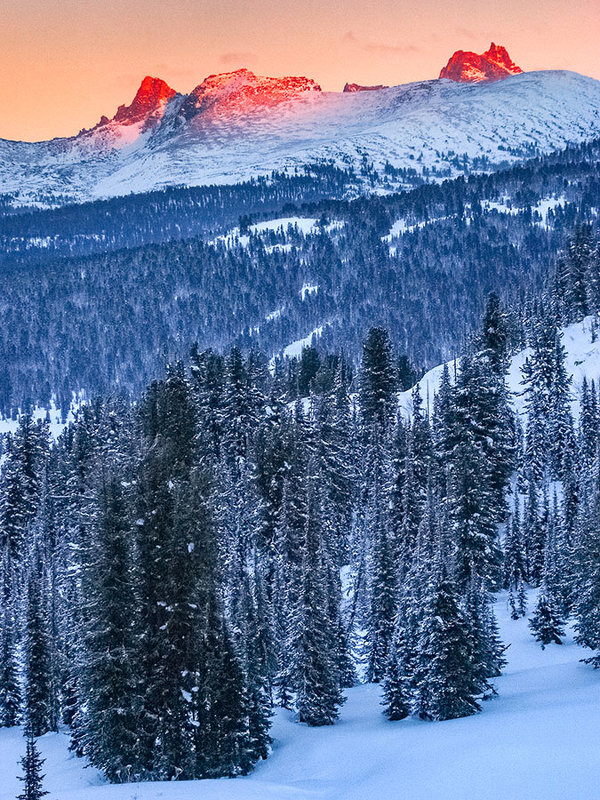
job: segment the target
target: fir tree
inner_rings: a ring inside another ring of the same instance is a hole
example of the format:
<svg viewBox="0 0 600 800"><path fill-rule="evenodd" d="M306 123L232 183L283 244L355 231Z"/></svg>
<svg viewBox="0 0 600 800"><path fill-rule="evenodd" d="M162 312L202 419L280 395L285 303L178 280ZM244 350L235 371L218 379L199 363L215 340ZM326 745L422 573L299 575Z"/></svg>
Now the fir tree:
<svg viewBox="0 0 600 800"><path fill-rule="evenodd" d="M84 652L82 660L81 681L86 710L84 727L81 733L83 746L92 764L103 770L109 781L118 782L132 779L140 773L140 765L135 763L137 735L137 682L135 678L135 663L137 654L135 622L136 612L132 556L130 549L132 529L121 480L116 476L106 476L101 489L99 517L96 534L87 552L83 567L83 580L85 603L85 619Z"/></svg>
<svg viewBox="0 0 600 800"><path fill-rule="evenodd" d="M304 537L300 603L294 636L295 669L293 678L299 720L313 726L330 725L338 718L339 707L343 701L337 664L337 639L338 619L331 619L331 607L328 601L327 579L329 574L324 541L318 484L319 480L311 460L307 489L307 510Z"/></svg>
<svg viewBox="0 0 600 800"><path fill-rule="evenodd" d="M562 644L561 638L564 634L564 627L556 606L543 589L539 595L535 611L529 622L529 626L536 641L540 642L542 649L547 645L551 643Z"/></svg>
<svg viewBox="0 0 600 800"><path fill-rule="evenodd" d="M364 342L361 368L360 391L360 405L363 422L367 431L374 422L381 427L387 427L393 418L395 407L396 373L391 352L391 347L388 332L381 328L371 328Z"/></svg>
<svg viewBox="0 0 600 800"><path fill-rule="evenodd" d="M369 573L370 581L369 616L370 623L369 638L370 649L369 654L368 679L377 683L383 678L388 660L393 633L396 607L397 569L395 558L395 549L389 515L391 484L391 473L389 461L389 453L378 427L374 425L371 432L367 460L370 467L368 472L365 498L366 506L364 510L367 536L370 545L369 552Z"/></svg>
<svg viewBox="0 0 600 800"><path fill-rule="evenodd" d="M18 643L15 608L15 597L8 587L12 583L8 570L8 557L6 553L0 568L0 727L10 727L18 724L22 701L22 695L19 677L17 647Z"/></svg>
<svg viewBox="0 0 600 800"><path fill-rule="evenodd" d="M520 501L517 493L515 498L513 515L507 527L504 554L504 585L509 593L509 604L511 611L511 618L515 620L525 615L526 611L525 574L525 568L523 548L521 537L520 508Z"/></svg>
<svg viewBox="0 0 600 800"><path fill-rule="evenodd" d="M39 545L34 548L28 579L25 634L25 716L26 724L35 738L55 729L56 724L53 712L55 704L54 692L56 688L53 684L52 644L49 627L46 576Z"/></svg>
<svg viewBox="0 0 600 800"><path fill-rule="evenodd" d="M506 312L502 309L499 297L496 293L491 293L488 297L483 323L483 328L480 339L481 348L485 351L492 368L497 375L503 377L507 372L511 333L510 326Z"/></svg>
<svg viewBox="0 0 600 800"><path fill-rule="evenodd" d="M411 679L406 659L407 645L405 627L401 623L396 626L395 636L388 661L383 688L383 696L384 714L391 721L396 721L406 718L411 712Z"/></svg>
<svg viewBox="0 0 600 800"><path fill-rule="evenodd" d="M582 504L580 517L577 546L573 549L577 567L577 574L573 588L573 611L575 616L576 640L579 644L596 651L600 651L600 471L597 464L594 477L594 483L589 500ZM600 655L596 653L586 661L596 668L600 668Z"/></svg>
<svg viewBox="0 0 600 800"><path fill-rule="evenodd" d="M36 740L30 728L28 729L27 736L26 754L21 760L23 775L18 778L24 785L22 793L17 796L17 800L38 800L49 793L43 789L43 780L45 776L40 772L45 759L42 759L37 748Z"/></svg>
<svg viewBox="0 0 600 800"><path fill-rule="evenodd" d="M419 648L415 676L417 695L417 712L423 719L436 720L446 720L470 715L480 710L476 697L481 693L480 673L481 667L474 660L475 655L469 624L460 607L458 593L444 566L438 560L427 590L423 615L419 633Z"/></svg>

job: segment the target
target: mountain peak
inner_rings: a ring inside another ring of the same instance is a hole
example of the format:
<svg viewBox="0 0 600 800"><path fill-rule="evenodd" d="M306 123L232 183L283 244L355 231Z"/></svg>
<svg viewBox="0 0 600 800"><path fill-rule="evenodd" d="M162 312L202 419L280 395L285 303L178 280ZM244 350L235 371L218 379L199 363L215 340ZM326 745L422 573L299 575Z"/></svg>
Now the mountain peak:
<svg viewBox="0 0 600 800"><path fill-rule="evenodd" d="M113 119L120 124L129 125L147 120L151 117L156 118L161 116L166 104L176 93L166 82L158 78L146 76L143 80L130 106L120 105Z"/></svg>
<svg viewBox="0 0 600 800"><path fill-rule="evenodd" d="M440 78L446 78L458 82L475 82L499 80L524 71L512 61L505 47L492 42L489 49L480 55L473 52L459 50L454 53L440 73Z"/></svg>
<svg viewBox="0 0 600 800"><path fill-rule="evenodd" d="M184 104L184 112L187 117L193 116L200 112L225 109L232 111L248 111L261 107L275 106L287 101L292 100L307 92L320 92L321 88L314 80L304 77L289 76L277 78L258 76L247 69L240 69L233 72L210 75L190 93Z"/></svg>

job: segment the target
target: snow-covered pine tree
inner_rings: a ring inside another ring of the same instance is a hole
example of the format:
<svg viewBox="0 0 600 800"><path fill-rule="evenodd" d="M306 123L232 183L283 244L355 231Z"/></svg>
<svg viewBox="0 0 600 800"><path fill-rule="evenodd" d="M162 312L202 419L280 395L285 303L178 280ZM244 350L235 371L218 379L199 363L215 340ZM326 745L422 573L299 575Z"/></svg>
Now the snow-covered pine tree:
<svg viewBox="0 0 600 800"><path fill-rule="evenodd" d="M33 547L27 582L26 615L24 639L25 681L24 703L25 721L33 736L38 737L56 728L57 723L54 713L56 702L56 687L53 680L53 663L52 642L49 622L46 565L44 564L40 543L36 542Z"/></svg>
<svg viewBox="0 0 600 800"><path fill-rule="evenodd" d="M6 553L10 564L19 565L26 557L26 529L35 517L40 497L40 484L42 469L48 454L49 438L47 422L34 422L31 413L27 412L21 417L16 433L8 440L7 455L2 470L0 497L0 553Z"/></svg>
<svg viewBox="0 0 600 800"><path fill-rule="evenodd" d="M242 629L238 649L240 662L242 667L247 688L248 718L248 758L247 771L258 759L266 759L272 739L269 734L271 713L271 687L270 674L272 659L272 647L271 614L268 608L261 568L255 556L251 570L247 569L243 578L243 589L240 607L239 619L235 621L236 626Z"/></svg>
<svg viewBox="0 0 600 800"><path fill-rule="evenodd" d="M475 655L469 623L461 609L457 589L439 555L426 588L423 615L419 632L419 644L415 676L417 713L424 719L435 720L446 720L470 715L480 710L477 698L482 692L480 677L481 665L475 662Z"/></svg>
<svg viewBox="0 0 600 800"><path fill-rule="evenodd" d="M573 424L570 412L570 380L565 367L565 352L556 320L556 313L553 309L544 311L532 327L529 344L532 352L525 362L522 369L527 420L526 447L527 464L537 482L541 482L545 471L549 471L551 476L557 478L562 477L564 453L573 434Z"/></svg>
<svg viewBox="0 0 600 800"><path fill-rule="evenodd" d="M395 393L396 389L396 371L392 356L390 339L386 329L375 327L370 329L364 342L360 378L360 409L365 432L369 431L372 424L376 424L382 428L387 428L393 419L396 405Z"/></svg>
<svg viewBox="0 0 600 800"><path fill-rule="evenodd" d="M218 460L221 454L221 442L222 436L221 413L223 400L225 367L223 356L210 349L201 352L194 345L191 355L190 375L198 411L198 436L202 443L204 457Z"/></svg>
<svg viewBox="0 0 600 800"><path fill-rule="evenodd" d="M581 456L583 464L590 469L592 466L597 452L599 427L598 406L595 385L593 379L589 385L585 374L582 379L581 392L581 409L579 419L578 439Z"/></svg>
<svg viewBox="0 0 600 800"><path fill-rule="evenodd" d="M457 548L457 580L463 589L467 587L473 577L484 578L490 588L499 585L501 557L497 534L497 525L505 516L505 495L514 460L509 413L506 402L506 395L502 388L504 380L493 373L485 356L472 357L464 356L456 383L454 409L455 443L452 453L450 480L450 512Z"/></svg>
<svg viewBox="0 0 600 800"><path fill-rule="evenodd" d="M592 291L588 292L588 283L590 267L594 252L594 242L592 229L589 224L581 224L576 227L573 235L569 238L566 250L559 264L558 273L558 282L561 292L561 300L566 312L566 321L577 321L588 314L591 299L588 295L593 295L595 287L589 286Z"/></svg>
<svg viewBox="0 0 600 800"><path fill-rule="evenodd" d="M45 760L41 756L37 748L37 744L34 735L29 727L27 733L26 754L21 760L23 775L18 778L23 782L23 792L17 796L17 800L39 800L49 792L43 789L43 780L45 776L42 774L41 770Z"/></svg>
<svg viewBox="0 0 600 800"><path fill-rule="evenodd" d="M8 553L4 553L0 566L0 727L8 727L15 726L19 722L22 700L22 694L19 676L18 651L18 641L16 619L16 599L10 589L13 584L9 571L8 560Z"/></svg>
<svg viewBox="0 0 600 800"><path fill-rule="evenodd" d="M390 504L392 481L389 447L384 433L377 425L373 425L366 450L368 469L366 475L366 483L364 516L368 547L369 629L368 635L369 651L367 676L370 681L378 682L384 677L393 634L396 609L398 576L396 560L396 550L390 516Z"/></svg>
<svg viewBox="0 0 600 800"><path fill-rule="evenodd" d="M81 744L91 763L103 772L111 782L123 782L137 779L143 768L136 762L138 686L136 675L138 656L135 624L137 613L132 550L133 522L121 476L108 465L104 469L99 494L99 508L93 537L86 548L82 568L85 629L79 683L85 709L80 732Z"/></svg>
<svg viewBox="0 0 600 800"><path fill-rule="evenodd" d="M455 403L454 388L451 378L448 364L444 364L438 392L434 399L434 409L432 423L432 434L434 446L434 452L437 464L437 474L440 491L445 495L447 488L447 478L449 465L454 447L456 443Z"/></svg>
<svg viewBox="0 0 600 800"><path fill-rule="evenodd" d="M531 471L528 475L527 486L527 494L524 505L523 524L522 528L526 561L526 579L535 586L539 585L542 578L543 564L543 550L546 537L546 528L544 519L540 511L539 502L539 488Z"/></svg>
<svg viewBox="0 0 600 800"><path fill-rule="evenodd" d="M339 567L348 560L348 533L350 528L355 479L354 470L354 462L350 447L350 402L341 363L336 370L333 387L318 397L312 397L312 406L315 423L315 445L319 463L319 467L323 482L324 511L328 519L328 525L332 533L332 539L328 544L332 555Z"/></svg>
<svg viewBox="0 0 600 800"><path fill-rule="evenodd" d="M520 510L520 500L518 492L515 496L512 517L508 522L504 548L504 586L509 592L508 600L511 611L511 618L515 620L525 615L526 611L525 570L525 563L521 531Z"/></svg>
<svg viewBox="0 0 600 800"><path fill-rule="evenodd" d="M468 589L464 598L463 605L471 639L472 657L472 663L480 690L484 697L488 697L496 693L490 679L501 675L502 669L507 664L504 656L505 648L500 639L497 622L491 604L489 595L482 582L474 579Z"/></svg>
<svg viewBox="0 0 600 800"><path fill-rule="evenodd" d="M529 626L536 641L539 641L543 650L549 643L562 644L562 636L564 636L564 624L560 616L559 611L553 600L542 586L538 599L534 613L529 622Z"/></svg>
<svg viewBox="0 0 600 800"><path fill-rule="evenodd" d="M208 500L210 496L205 473L195 467L197 432L195 409L189 384L180 366L171 369L165 382L153 385L145 397L141 412L146 445L138 483L137 568L140 604L139 692L142 698L138 742L140 763L146 776L154 779L232 775L248 770L248 705L246 687L221 608L216 533Z"/></svg>
<svg viewBox="0 0 600 800"><path fill-rule="evenodd" d="M308 467L306 506L306 519L302 551L301 588L298 613L293 634L294 669L293 674L293 685L296 695L295 703L299 720L313 726L330 725L337 719L343 700L338 661L338 632L339 620L331 617L328 586L329 570L321 512L320 479L315 467L315 462L312 458Z"/></svg>
<svg viewBox="0 0 600 800"><path fill-rule="evenodd" d="M594 476L594 484L590 491L590 495L582 505L578 519L577 537L574 555L577 566L576 575L573 580L572 595L573 601L572 610L575 618L576 642L595 651L600 651L600 464L597 460ZM596 668L600 668L600 653L596 652L586 661Z"/></svg>
<svg viewBox="0 0 600 800"><path fill-rule="evenodd" d="M482 330L479 340L480 347L486 354L491 367L498 376L504 377L508 368L511 339L511 326L508 315L502 307L500 299L496 293L492 292L488 297L483 322Z"/></svg>
<svg viewBox="0 0 600 800"><path fill-rule="evenodd" d="M412 683L408 665L405 659L408 646L406 639L406 630L403 624L399 621L396 627L394 639L391 646L383 687L382 705L384 705L384 715L391 721L401 720L410 715L412 704Z"/></svg>

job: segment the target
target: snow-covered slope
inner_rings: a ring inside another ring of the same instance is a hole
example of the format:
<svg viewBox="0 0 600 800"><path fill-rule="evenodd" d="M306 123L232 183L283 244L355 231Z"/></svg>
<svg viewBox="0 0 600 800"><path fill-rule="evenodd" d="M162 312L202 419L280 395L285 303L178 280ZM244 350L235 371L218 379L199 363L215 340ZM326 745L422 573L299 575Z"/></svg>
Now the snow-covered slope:
<svg viewBox="0 0 600 800"><path fill-rule="evenodd" d="M579 413L582 381L585 376L588 381L594 380L598 386L600 379L600 321L597 316L590 315L580 322L568 326L562 330L562 342L566 352L565 368L572 379L571 388L571 402L573 415L577 418ZM518 413L524 414L524 403L522 379L522 367L530 351L527 348L514 356L511 360L507 376L507 384L511 397L512 405ZM438 365L426 373L419 382L420 392L427 407L432 411L434 398L438 390L444 365ZM400 406L408 416L412 410L412 390L399 394ZM448 365L452 378L455 368L455 361L450 361Z"/></svg>
<svg viewBox="0 0 600 800"><path fill-rule="evenodd" d="M528 632L526 620L510 621L504 597L496 605L503 641L509 645L506 673L495 681L500 696L484 704L480 715L446 722L430 723L412 719L388 723L381 714L379 687L370 684L347 691L348 698L337 725L313 730L294 722L289 712L279 711L273 723L274 751L267 761L259 765L249 777L230 780L112 785L105 785L96 771L67 751L67 736L51 734L38 741L47 761L44 767L50 800L196 800L364 800L565 800L595 800L600 766L600 716L597 712L600 701L600 674L579 661L588 654L568 639L562 646L552 645L542 651ZM0 800L13 800L20 790L18 761L25 744L19 729L0 730Z"/></svg>
<svg viewBox="0 0 600 800"><path fill-rule="evenodd" d="M178 185L229 183L321 161L359 170L365 159L381 171L387 162L395 167L410 167L421 173L435 169L455 173L465 167L465 155L471 168L513 162L540 150L545 152L600 135L600 82L571 72L547 71L513 75L500 82L469 84L435 80L363 92L322 92L314 82L304 78L268 79L244 71L209 77L188 96L177 94L159 80L147 79L140 97L110 120L103 119L97 127L72 138L38 143L0 141L0 193L11 193L17 203L35 202L45 204L91 199Z"/></svg>

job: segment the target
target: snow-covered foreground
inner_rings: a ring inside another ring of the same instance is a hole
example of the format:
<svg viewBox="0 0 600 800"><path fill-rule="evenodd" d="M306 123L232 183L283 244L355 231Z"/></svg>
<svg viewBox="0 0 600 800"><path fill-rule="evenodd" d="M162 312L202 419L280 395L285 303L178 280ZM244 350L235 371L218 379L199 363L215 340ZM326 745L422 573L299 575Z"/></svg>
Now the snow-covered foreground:
<svg viewBox="0 0 600 800"><path fill-rule="evenodd" d="M568 639L563 646L552 645L542 652L529 633L526 620L510 621L504 601L498 601L497 610L504 642L510 643L506 673L497 680L498 697L485 703L481 715L437 724L412 720L390 723L381 716L378 687L371 685L351 689L339 723L330 728L310 729L294 722L289 712L278 712L273 727L274 753L248 777L231 780L110 786L103 783L98 774L68 752L65 735L47 735L38 742L44 755L49 800L259 800L299 800L304 797L329 800L595 800L600 769L600 674L579 661L588 654ZM20 730L0 730L0 800L12 800L20 790L18 760L25 745Z"/></svg>

